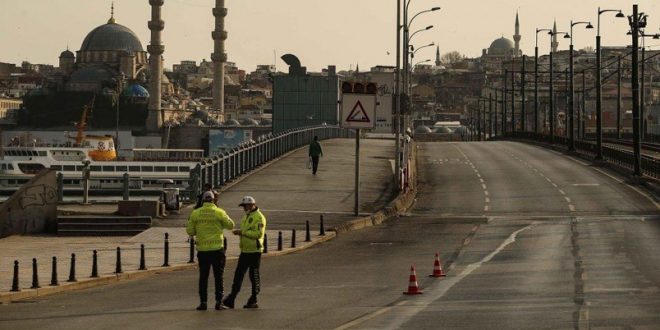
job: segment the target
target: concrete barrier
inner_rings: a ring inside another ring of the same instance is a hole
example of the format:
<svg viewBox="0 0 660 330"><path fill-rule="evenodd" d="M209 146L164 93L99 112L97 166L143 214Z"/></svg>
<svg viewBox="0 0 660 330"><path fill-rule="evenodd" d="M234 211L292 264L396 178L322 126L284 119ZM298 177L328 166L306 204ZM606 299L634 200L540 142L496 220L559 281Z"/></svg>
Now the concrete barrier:
<svg viewBox="0 0 660 330"><path fill-rule="evenodd" d="M0 207L0 238L12 235L29 234L48 232L55 232L57 224L57 199L58 201L56 172L53 170L43 170L17 191L5 202Z"/></svg>

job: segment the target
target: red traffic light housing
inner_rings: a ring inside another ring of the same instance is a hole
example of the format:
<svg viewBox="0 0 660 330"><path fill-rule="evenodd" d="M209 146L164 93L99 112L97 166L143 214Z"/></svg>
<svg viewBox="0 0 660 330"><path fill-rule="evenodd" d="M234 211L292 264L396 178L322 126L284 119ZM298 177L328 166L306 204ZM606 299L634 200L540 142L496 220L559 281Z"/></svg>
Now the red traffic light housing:
<svg viewBox="0 0 660 330"><path fill-rule="evenodd" d="M378 88L377 84L372 82L352 81L343 81L341 87L342 93L369 94L377 94Z"/></svg>

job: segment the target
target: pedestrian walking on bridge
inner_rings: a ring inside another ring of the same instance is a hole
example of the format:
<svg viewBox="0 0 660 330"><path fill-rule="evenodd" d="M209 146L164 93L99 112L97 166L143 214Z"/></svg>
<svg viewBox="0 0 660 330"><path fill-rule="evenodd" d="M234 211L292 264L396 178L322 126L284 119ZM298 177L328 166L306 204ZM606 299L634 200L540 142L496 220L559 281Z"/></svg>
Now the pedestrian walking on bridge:
<svg viewBox="0 0 660 330"><path fill-rule="evenodd" d="M321 145L318 140L318 136L314 136L313 140L310 144L309 147L309 157L311 158L312 162L312 171L313 175L316 175L318 168L320 157L322 157L323 153Z"/></svg>
<svg viewBox="0 0 660 330"><path fill-rule="evenodd" d="M222 303L229 308L234 308L235 300L241 288L245 273L249 270L249 277L252 284L252 290L251 295L244 307L252 309L258 308L257 297L260 291L260 276L259 272L261 256L263 251L266 226L266 219L257 206L254 198L250 196L244 196L239 206L243 207L245 214L242 219L240 229L233 230L234 235L240 236L240 241L239 245L241 250L233 281L232 291Z"/></svg>
<svg viewBox="0 0 660 330"><path fill-rule="evenodd" d="M223 274L226 260L224 242L223 229L230 230L234 228L234 223L224 210L216 206L214 202L215 197L212 191L207 191L202 194L203 204L201 208L195 209L190 216L186 228L187 234L196 238L197 255L199 266L199 290L200 304L196 310L207 310L207 298L208 280L211 267L212 268L215 282L215 309L218 310L222 309L223 289Z"/></svg>

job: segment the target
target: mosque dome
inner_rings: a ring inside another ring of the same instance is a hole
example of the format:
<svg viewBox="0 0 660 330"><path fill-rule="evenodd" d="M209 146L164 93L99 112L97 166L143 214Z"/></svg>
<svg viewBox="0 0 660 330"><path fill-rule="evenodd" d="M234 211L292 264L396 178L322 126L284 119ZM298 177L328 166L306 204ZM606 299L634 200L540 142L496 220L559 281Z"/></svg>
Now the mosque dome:
<svg viewBox="0 0 660 330"><path fill-rule="evenodd" d="M123 51L131 53L144 51L141 43L136 34L128 28L120 24L114 23L114 19L111 19L108 23L100 26L92 30L85 38L80 49L81 52L90 51Z"/></svg>
<svg viewBox="0 0 660 330"><path fill-rule="evenodd" d="M433 131L430 128L424 125L421 125L417 127L414 132L417 133L430 133Z"/></svg>
<svg viewBox="0 0 660 330"><path fill-rule="evenodd" d="M488 51L488 55L507 55L511 53L515 46L512 40L502 37L501 38L494 40L491 44Z"/></svg>
<svg viewBox="0 0 660 330"><path fill-rule="evenodd" d="M142 86L138 84L131 84L126 87L122 92L122 96L126 97L139 98L148 98L149 94L147 90Z"/></svg>
<svg viewBox="0 0 660 330"><path fill-rule="evenodd" d="M230 119L226 121L225 121L224 125L227 126L241 126L240 122L234 119Z"/></svg>
<svg viewBox="0 0 660 330"><path fill-rule="evenodd" d="M240 124L244 126L259 126L259 122L254 119L250 118L247 118L240 121Z"/></svg>
<svg viewBox="0 0 660 330"><path fill-rule="evenodd" d="M71 59L75 58L75 57L74 53L67 49L60 54L60 58L71 58Z"/></svg>

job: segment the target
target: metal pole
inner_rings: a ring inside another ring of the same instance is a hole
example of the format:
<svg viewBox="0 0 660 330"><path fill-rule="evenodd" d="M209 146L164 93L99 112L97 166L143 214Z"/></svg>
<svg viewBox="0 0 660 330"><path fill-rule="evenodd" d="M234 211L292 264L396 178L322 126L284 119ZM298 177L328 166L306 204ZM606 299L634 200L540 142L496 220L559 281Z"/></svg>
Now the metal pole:
<svg viewBox="0 0 660 330"><path fill-rule="evenodd" d="M360 129L356 129L355 164L355 188L354 186L355 192L354 215L357 216L359 215L359 186L360 182L359 178L360 172Z"/></svg>
<svg viewBox="0 0 660 330"><path fill-rule="evenodd" d="M621 88L622 84L622 79L621 56L619 56L617 63L617 112L616 119L617 123L616 130L616 138L621 140L621 115L622 97L621 93L623 92Z"/></svg>
<svg viewBox="0 0 660 330"><path fill-rule="evenodd" d="M507 97L506 92L507 94L506 85L507 87L508 73L508 69L504 69L504 81L502 93L503 104L502 111L502 135L505 135L506 133L507 106L506 101Z"/></svg>
<svg viewBox="0 0 660 330"><path fill-rule="evenodd" d="M569 151L575 151L574 118L575 114L574 93L575 95L574 78L574 58L573 51L574 47L572 41L572 33L571 36L571 43L569 47L569 86L570 91L569 94L569 119L568 124L569 128L569 143L568 147Z"/></svg>
<svg viewBox="0 0 660 330"><path fill-rule="evenodd" d="M498 107L499 109L498 103L498 91L495 91L495 108L493 121L494 129L494 135L497 136L498 134L498 130L497 130L499 122L498 121Z"/></svg>
<svg viewBox="0 0 660 330"><path fill-rule="evenodd" d="M602 143L602 83L601 52L601 38L599 34L596 37L596 102L596 149L596 160L603 160Z"/></svg>
<svg viewBox="0 0 660 330"><path fill-rule="evenodd" d="M564 82L565 90L564 97L565 105L564 103L565 115L564 136L568 142L569 138L569 129L568 125L569 121L569 111L570 113L569 104L569 69L566 69L564 73L565 73L565 84Z"/></svg>
<svg viewBox="0 0 660 330"><path fill-rule="evenodd" d="M395 129L395 177L396 189L400 189L401 185L400 180L401 175L400 170L401 165L400 162L400 156L401 148L400 141L401 127L400 123L401 111L401 104L400 91L401 81L400 83L401 75L401 32L401 0L397 0L397 14L396 41L397 45L396 48L396 60L395 83L395 117L394 121Z"/></svg>
<svg viewBox="0 0 660 330"><path fill-rule="evenodd" d="M482 126L481 119L482 119L480 106L481 104L481 99L479 99L477 103L476 111L477 115L477 131L478 135L477 137L477 141L481 141L482 137Z"/></svg>
<svg viewBox="0 0 660 330"><path fill-rule="evenodd" d="M640 89L640 121L641 127L640 134L640 138L643 142L645 139L647 128L646 122L645 107L645 47L645 40L643 35L642 38L641 62Z"/></svg>
<svg viewBox="0 0 660 330"><path fill-rule="evenodd" d="M538 85L538 46L536 46L535 49L535 64L534 81L535 85L534 90L534 128L535 133L539 134L538 125L538 92L539 94Z"/></svg>
<svg viewBox="0 0 660 330"><path fill-rule="evenodd" d="M586 70L582 70L582 99L581 114L579 118L579 129L580 135L579 133L579 138L584 139L586 133L585 132L586 124L585 126L586 112L586 99L587 95L586 86Z"/></svg>
<svg viewBox="0 0 660 330"><path fill-rule="evenodd" d="M516 130L515 125L515 74L514 59L512 59L512 63L511 82L511 133L514 134Z"/></svg>
<svg viewBox="0 0 660 330"><path fill-rule="evenodd" d="M639 85L638 58L639 24L638 5L634 4L633 7L633 16L631 29L632 31L632 76L631 80L632 88L633 118L633 139L634 161L634 176L642 176L641 167L641 150L640 127L640 103Z"/></svg>
<svg viewBox="0 0 660 330"><path fill-rule="evenodd" d="M489 117L488 134L491 139L493 136L493 97L492 93L493 92L489 93L489 102L488 109L489 107L488 113L489 111Z"/></svg>
<svg viewBox="0 0 660 330"><path fill-rule="evenodd" d="M555 122L555 113L554 90L554 82L553 84L554 76L554 70L553 57L552 46L549 55L549 103L550 113L549 117L550 139L550 143L554 143L555 130L554 126Z"/></svg>
<svg viewBox="0 0 660 330"><path fill-rule="evenodd" d="M525 106L526 96L525 92L526 78L526 59L527 61L526 55L522 55L522 62L521 85L521 89L520 87L521 93L521 132L525 132L526 131L525 122Z"/></svg>

